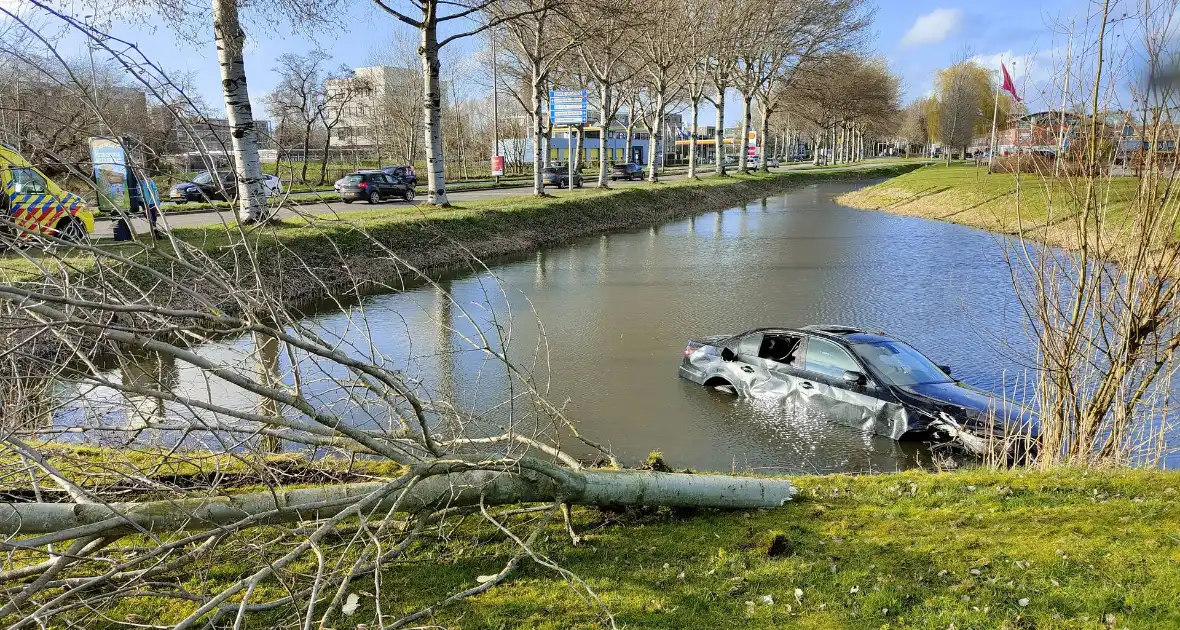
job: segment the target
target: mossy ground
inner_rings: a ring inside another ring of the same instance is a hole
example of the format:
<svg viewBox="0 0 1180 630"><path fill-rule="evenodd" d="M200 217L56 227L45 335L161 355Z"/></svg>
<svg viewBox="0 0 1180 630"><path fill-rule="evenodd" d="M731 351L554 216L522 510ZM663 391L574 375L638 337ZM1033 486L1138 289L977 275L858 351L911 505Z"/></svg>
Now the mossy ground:
<svg viewBox="0 0 1180 630"><path fill-rule="evenodd" d="M810 476L793 478L801 493L783 509L687 514L656 510L616 514L592 508L577 508L573 516L584 542L573 548L555 520L538 549L589 583L623 628L1180 628L1180 474L1137 470L1024 472L965 471L935 474L918 471L870 476ZM496 573L516 549L487 527L470 520L440 539L417 547L403 562L389 567L381 584L381 608L386 622L474 584L476 576ZM600 628L601 609L588 603L559 575L527 561L508 582L421 621L432 628ZM235 582L247 567L246 559L283 551L258 546L215 553L192 566L189 588L201 589ZM146 597L124 601L108 613L114 621L133 614L140 623L167 623L183 617L191 605ZM335 628L376 627L373 582L363 580L350 589L361 597L358 612L333 624ZM249 628L287 627L292 610L277 610L251 617ZM310 563L287 575L289 585L314 573ZM259 597L284 592L275 584Z"/></svg>

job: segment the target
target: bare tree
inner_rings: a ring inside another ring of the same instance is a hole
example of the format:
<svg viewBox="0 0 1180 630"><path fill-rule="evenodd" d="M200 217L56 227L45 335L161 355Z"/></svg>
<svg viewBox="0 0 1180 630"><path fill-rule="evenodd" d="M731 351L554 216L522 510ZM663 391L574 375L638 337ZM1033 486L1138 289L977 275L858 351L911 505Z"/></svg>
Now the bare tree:
<svg viewBox="0 0 1180 630"><path fill-rule="evenodd" d="M302 166L300 181L307 183L307 170L311 157L311 142L314 130L324 117L325 97L323 63L328 60L328 54L321 50L315 50L306 55L287 53L279 57L273 70L280 82L265 98L268 110L282 121L297 120L300 127L300 138L302 149Z"/></svg>

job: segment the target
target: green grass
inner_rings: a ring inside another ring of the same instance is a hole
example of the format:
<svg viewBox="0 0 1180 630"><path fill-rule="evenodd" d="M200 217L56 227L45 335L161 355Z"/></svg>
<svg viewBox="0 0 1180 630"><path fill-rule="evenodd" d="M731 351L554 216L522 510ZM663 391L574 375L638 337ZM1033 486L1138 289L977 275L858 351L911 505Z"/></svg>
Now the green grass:
<svg viewBox="0 0 1180 630"><path fill-rule="evenodd" d="M458 204L449 207L396 205L345 212L338 217L329 215L300 217L248 231L245 243L235 229L227 231L222 225L175 229L172 234L219 261L227 269L241 259L234 256L247 243L254 249L263 270L282 270L282 278L266 277L289 303L324 297L325 292L350 290L354 282L365 284L396 278L408 270L399 259L420 268L433 269L468 263L473 255L483 260L560 244L585 236L639 228L702 212L723 209L807 183L825 180L891 176L912 168L914 164L896 163L861 169L827 169L677 181L605 190L588 188L555 197L518 196ZM0 256L0 275L13 281L36 280L42 273L21 255L43 260L51 257L28 251ZM136 261L185 279L191 272L179 267L173 269L170 260L134 244L111 245L125 255L133 254ZM88 254L71 255L71 264L77 267L75 282L83 282L94 265ZM133 280L143 272L129 270ZM144 276L145 287L155 281Z"/></svg>
<svg viewBox="0 0 1180 630"><path fill-rule="evenodd" d="M1085 182L1079 178L1048 178L1033 174L987 173L986 167L963 164L943 165L935 164L913 171L871 187L845 194L838 199L841 203L863 209L877 209L895 213L954 222L1008 234L1023 232L1058 245L1069 246L1068 235L1053 233L1053 229L1076 217L1084 194ZM1129 226L1128 210L1137 193L1138 179L1119 177L1096 182L1096 192L1108 230L1119 231Z"/></svg>
<svg viewBox="0 0 1180 630"><path fill-rule="evenodd" d="M1176 505L1180 474L1132 470L1094 471L1058 470L1050 473L965 471L935 475L918 471L870 476L809 476L794 478L801 494L783 509L728 513L674 514L664 509L617 514L587 507L575 510L575 526L585 541L573 548L556 523L538 549L586 581L599 594L622 628L705 628L1174 628L1180 621L1180 507ZM421 545L383 575L381 607L387 619L420 608L475 583L475 576L496 573L516 549L486 527L470 520L441 540ZM509 582L422 621L448 628L596 628L600 610L586 602L561 576L527 561ZM187 586L193 590L234 583L247 567L230 546L194 564ZM165 623L182 618L192 605L142 598L125 601L109 613L116 621L134 613L142 622ZM373 584L365 579L350 590L361 595L361 609L333 627L374 626ZM278 628L292 611L279 610L251 617L248 628ZM281 554L296 540L280 540L262 554ZM307 580L314 573L310 559L301 577L288 574L290 581ZM284 592L272 582L258 596ZM776 537L774 555L766 553Z"/></svg>

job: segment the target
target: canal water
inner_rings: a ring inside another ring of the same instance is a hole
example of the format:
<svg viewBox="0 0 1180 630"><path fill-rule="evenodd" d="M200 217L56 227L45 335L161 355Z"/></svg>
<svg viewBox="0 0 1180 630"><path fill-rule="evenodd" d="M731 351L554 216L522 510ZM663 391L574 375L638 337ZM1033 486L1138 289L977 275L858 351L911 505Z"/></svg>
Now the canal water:
<svg viewBox="0 0 1180 630"><path fill-rule="evenodd" d="M490 270L447 276L437 285L365 298L345 311L325 309L312 321L325 336L344 339L348 351L401 367L436 398L451 400L476 424L505 424L508 412L524 414L525 396L503 404L524 387L506 376L504 366L470 343L481 331L497 349L506 343L514 363L531 369L535 383L585 437L607 445L626 463L635 463L657 449L672 466L704 470L786 472L887 471L928 464L931 454L918 445L891 441L814 417L805 417L770 401L743 400L699 387L676 376L686 339L771 325L845 324L886 331L908 341L970 385L1021 398L1031 347L1012 285L1002 237L951 224L846 208L833 201L837 195L867 183L823 183L741 206L632 232L595 237L493 265ZM189 367L146 361L111 377L166 382L169 386L238 407L252 408L258 401ZM253 341L245 338L210 344L200 351L221 361L248 363ZM364 422L379 423L342 396L325 403ZM144 399L144 416L167 415L169 406ZM276 351L272 360L287 381L285 357ZM86 394L101 407L102 390ZM314 391L316 379L306 377L302 386ZM585 455L585 449L564 441L569 450Z"/></svg>

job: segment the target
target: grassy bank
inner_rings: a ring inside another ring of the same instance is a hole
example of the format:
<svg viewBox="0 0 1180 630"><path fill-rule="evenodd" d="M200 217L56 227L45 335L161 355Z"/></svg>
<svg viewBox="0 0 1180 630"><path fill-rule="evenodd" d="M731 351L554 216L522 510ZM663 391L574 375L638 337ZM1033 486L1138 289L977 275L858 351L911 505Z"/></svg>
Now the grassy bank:
<svg viewBox="0 0 1180 630"><path fill-rule="evenodd" d="M619 627L636 628L1169 628L1180 626L1180 515L1180 474L1137 470L1093 471L1058 470L1050 473L965 471L937 474L914 472L868 476L806 476L793 479L800 489L798 498L781 510L723 513L672 514L663 509L619 514L587 507L574 510L575 525L585 541L573 548L557 523L535 549L588 582L615 616ZM385 573L380 590L385 622L475 584L476 576L496 573L517 549L476 518L428 544L421 544ZM598 628L600 610L589 604L559 575L526 561L509 582L421 621L443 628ZM277 536L268 547L235 548L230 542L193 564L186 589L195 592L236 582L247 568L241 561L280 555L299 539ZM144 596L127 600L107 612L113 621L166 624L183 618L193 604ZM374 626L374 589L368 578L350 588L361 597L359 610L333 627ZM276 628L292 611L276 610L252 616L246 628ZM313 557L287 574L289 587L315 575ZM273 583L255 593L260 600L285 592Z"/></svg>
<svg viewBox="0 0 1180 630"><path fill-rule="evenodd" d="M1024 233L1027 237L1061 247L1073 248L1076 240L1075 225L1084 184L1081 180L1044 178L1033 174L988 173L983 166L957 164L952 166L930 165L871 187L845 194L838 199L841 203L854 207L953 222L1009 235ZM1138 186L1138 179L1122 177L1096 181L1096 195L1100 202L1106 237L1133 238L1133 224L1129 210Z"/></svg>
<svg viewBox="0 0 1180 630"><path fill-rule="evenodd" d="M557 197L510 197L443 207L402 205L323 216L308 216L249 231L247 238L265 274L264 281L288 303L296 303L399 278L410 266L427 271L468 264L473 256L482 260L565 243L586 236L639 228L698 213L727 208L801 185L836 179L858 179L898 175L917 166L897 163L869 168L816 170L726 177L603 190L585 189ZM240 257L241 241L237 233L218 226L174 229L176 236L200 249L228 268ZM137 261L183 276L191 273L147 252L138 252Z"/></svg>

